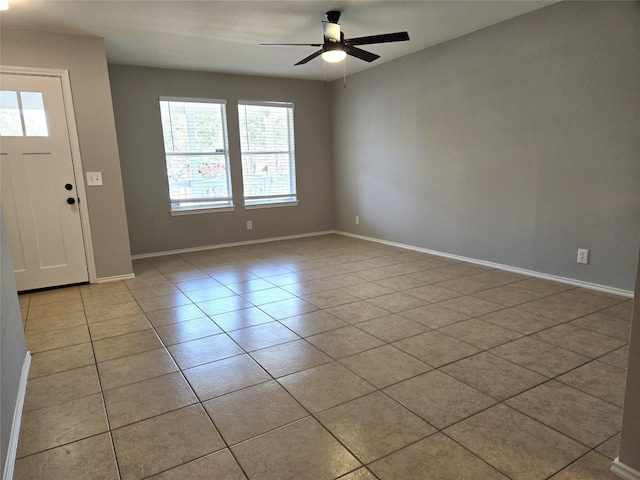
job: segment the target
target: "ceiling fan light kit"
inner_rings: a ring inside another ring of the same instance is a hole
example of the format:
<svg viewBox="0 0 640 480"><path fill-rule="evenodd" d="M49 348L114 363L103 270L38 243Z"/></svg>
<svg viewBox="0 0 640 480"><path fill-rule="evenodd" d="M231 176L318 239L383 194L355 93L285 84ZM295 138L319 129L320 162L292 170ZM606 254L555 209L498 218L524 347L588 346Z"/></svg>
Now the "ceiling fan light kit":
<svg viewBox="0 0 640 480"><path fill-rule="evenodd" d="M327 21L322 22L324 34L324 40L322 44L276 44L264 43L260 45L301 46L311 46L320 47L322 48L294 65L304 65L320 55L324 61L332 63L340 62L345 59L348 54L367 62L371 62L381 57L379 55L357 48L356 45L365 45L396 42L409 40L409 36L407 32L400 32L368 36L349 39L345 39L338 23L341 11L331 11L326 12Z"/></svg>

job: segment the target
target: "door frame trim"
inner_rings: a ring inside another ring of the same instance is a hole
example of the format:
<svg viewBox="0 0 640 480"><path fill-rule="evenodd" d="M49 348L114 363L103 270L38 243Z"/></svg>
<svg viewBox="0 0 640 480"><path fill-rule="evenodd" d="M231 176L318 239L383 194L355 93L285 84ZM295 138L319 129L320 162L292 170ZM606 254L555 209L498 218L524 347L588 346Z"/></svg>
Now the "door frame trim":
<svg viewBox="0 0 640 480"><path fill-rule="evenodd" d="M97 278L91 231L90 226L88 205L84 177L84 171L80 153L80 147L71 87L70 79L68 70L0 65L0 73L33 76L55 77L61 81L63 99L71 152L72 162L78 196L81 200L79 204L80 217L89 283L97 283Z"/></svg>

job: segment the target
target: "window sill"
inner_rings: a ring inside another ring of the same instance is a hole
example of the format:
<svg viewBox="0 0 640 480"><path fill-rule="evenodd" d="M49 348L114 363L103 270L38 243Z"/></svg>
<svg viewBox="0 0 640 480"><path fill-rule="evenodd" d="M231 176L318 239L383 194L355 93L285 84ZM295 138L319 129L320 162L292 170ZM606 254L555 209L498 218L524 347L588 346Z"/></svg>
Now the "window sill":
<svg viewBox="0 0 640 480"><path fill-rule="evenodd" d="M199 214L219 213L226 212L234 211L236 207L234 206L226 206L222 207L218 207L197 209L174 210L170 210L169 212L171 216L179 216Z"/></svg>
<svg viewBox="0 0 640 480"><path fill-rule="evenodd" d="M263 209L267 208L286 207L297 206L299 203L299 201L289 201L285 202L280 202L266 203L254 204L244 205L244 210Z"/></svg>

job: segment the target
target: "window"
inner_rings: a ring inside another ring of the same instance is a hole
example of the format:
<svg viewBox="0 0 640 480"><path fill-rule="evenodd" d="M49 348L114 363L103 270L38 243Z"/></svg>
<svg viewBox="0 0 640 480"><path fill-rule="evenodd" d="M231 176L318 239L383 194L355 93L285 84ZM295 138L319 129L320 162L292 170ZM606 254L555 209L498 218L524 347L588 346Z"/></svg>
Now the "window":
<svg viewBox="0 0 640 480"><path fill-rule="evenodd" d="M48 130L43 101L43 97L41 92L19 92L8 90L2 90L0 93L0 136L11 136L48 137Z"/></svg>
<svg viewBox="0 0 640 480"><path fill-rule="evenodd" d="M293 109L292 103L261 102L239 102L238 108L244 193L244 202L246 206L257 205L267 205L297 202L295 168Z"/></svg>
<svg viewBox="0 0 640 480"><path fill-rule="evenodd" d="M229 167L228 143L226 117L226 102L218 100L173 99L160 97L160 105L172 214L178 214L196 210L216 209L233 206Z"/></svg>

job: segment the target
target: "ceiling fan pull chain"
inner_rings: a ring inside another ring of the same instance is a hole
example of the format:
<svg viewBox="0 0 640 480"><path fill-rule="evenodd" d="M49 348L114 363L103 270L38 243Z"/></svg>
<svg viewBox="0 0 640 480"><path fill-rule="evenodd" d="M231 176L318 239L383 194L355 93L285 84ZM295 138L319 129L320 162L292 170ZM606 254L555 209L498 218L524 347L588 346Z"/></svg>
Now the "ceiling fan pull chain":
<svg viewBox="0 0 640 480"><path fill-rule="evenodd" d="M343 88L346 88L346 58L345 61L343 63Z"/></svg>

